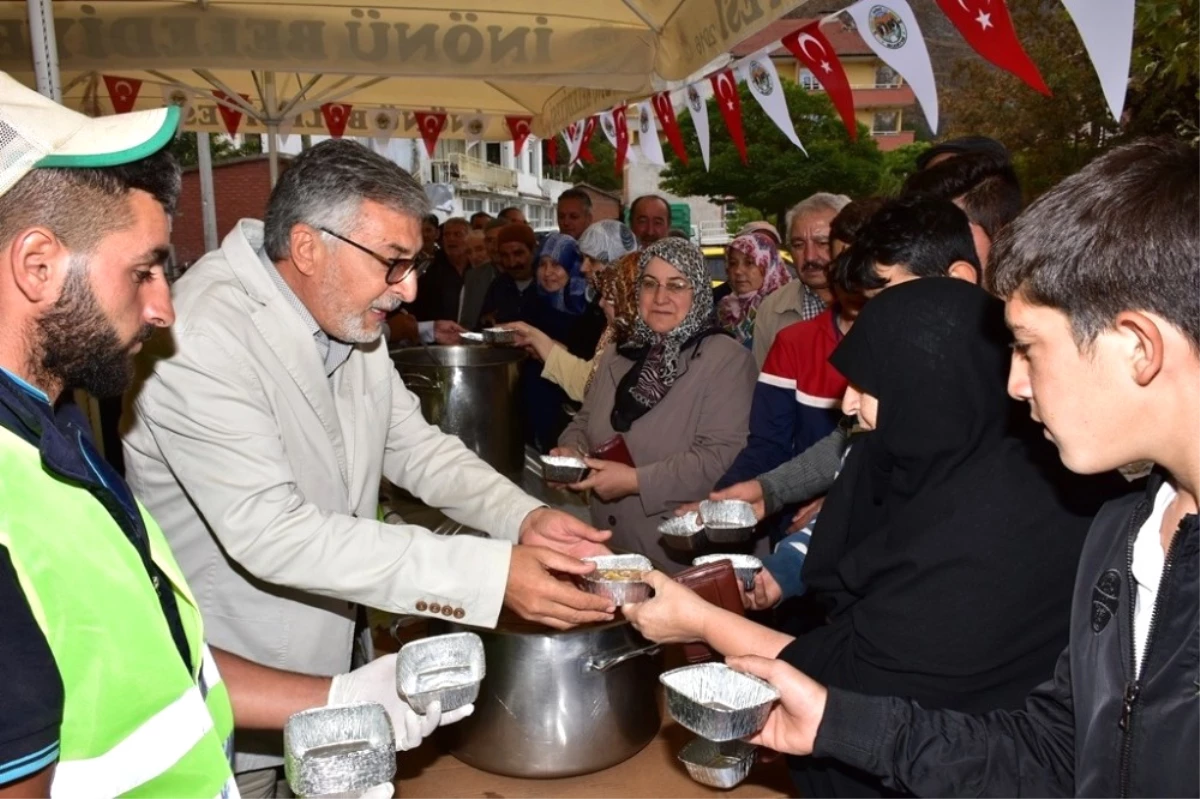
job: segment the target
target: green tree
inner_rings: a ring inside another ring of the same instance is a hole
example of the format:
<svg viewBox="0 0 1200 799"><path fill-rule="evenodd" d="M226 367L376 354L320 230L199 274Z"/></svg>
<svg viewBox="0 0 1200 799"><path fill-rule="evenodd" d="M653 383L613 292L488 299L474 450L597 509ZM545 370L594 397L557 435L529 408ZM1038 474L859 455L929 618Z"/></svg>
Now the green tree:
<svg viewBox="0 0 1200 799"><path fill-rule="evenodd" d="M554 164L546 163L547 177L574 184L586 183L596 188L607 191L620 192L623 187L623 176L617 174L615 168L616 151L602 131L597 128L588 148L595 158L594 163L578 162L572 170L568 168L569 153L565 142L559 137L557 148L557 160Z"/></svg>
<svg viewBox="0 0 1200 799"><path fill-rule="evenodd" d="M917 171L916 161L920 154L930 147L929 142L916 142L884 153L879 185L877 190L880 195L887 196L893 196L898 195L906 179Z"/></svg>
<svg viewBox="0 0 1200 799"><path fill-rule="evenodd" d="M262 136L251 134L244 136L240 146L236 145L228 136L213 134L209 137L212 160L214 164L263 152ZM198 164L198 140L195 132L184 131L177 136L170 146L171 151L182 166L194 166Z"/></svg>
<svg viewBox="0 0 1200 799"><path fill-rule="evenodd" d="M791 119L809 155L796 148L765 113L744 85L740 86L743 128L749 164L743 165L714 100L709 101L711 169L706 171L689 113L678 115L689 160L687 167L670 155L668 168L662 172L662 186L678 196L705 196L713 200L732 198L741 206L751 208L782 226L785 210L812 193L826 191L858 196L872 194L878 186L883 158L868 130L859 124L857 141L851 141L827 96L821 93L810 93L788 80L781 81Z"/></svg>

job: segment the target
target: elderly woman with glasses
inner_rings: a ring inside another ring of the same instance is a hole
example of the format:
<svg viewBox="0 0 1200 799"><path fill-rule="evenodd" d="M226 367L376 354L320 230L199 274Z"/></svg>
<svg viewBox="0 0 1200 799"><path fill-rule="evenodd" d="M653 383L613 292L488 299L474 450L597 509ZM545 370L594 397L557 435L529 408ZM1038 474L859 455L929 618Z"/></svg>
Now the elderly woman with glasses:
<svg viewBox="0 0 1200 799"><path fill-rule="evenodd" d="M591 492L590 506L594 523L613 531L612 546L645 554L674 572L668 551L662 548L657 528L679 504L702 499L745 443L756 372L753 356L716 324L707 268L700 250L687 241L668 237L651 245L639 255L638 312L630 338L622 345L605 350L590 391L579 413L560 438L555 454L589 453L590 474L571 489Z"/></svg>

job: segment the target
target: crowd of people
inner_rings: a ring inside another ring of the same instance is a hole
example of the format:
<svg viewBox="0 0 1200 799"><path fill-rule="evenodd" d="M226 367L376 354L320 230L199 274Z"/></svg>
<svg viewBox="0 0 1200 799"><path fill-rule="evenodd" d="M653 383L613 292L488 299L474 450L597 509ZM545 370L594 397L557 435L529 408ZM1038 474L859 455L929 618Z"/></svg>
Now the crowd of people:
<svg viewBox="0 0 1200 799"><path fill-rule="evenodd" d="M990 138L955 139L929 148L898 197L849 197L820 191L794 205L780 232L767 221L748 224L726 247L727 280L716 287L700 248L671 229L669 202L651 194L629 204L628 221L596 219L585 191L562 193L557 232L539 239L516 208L438 223L417 180L393 163L349 140L329 140L304 151L281 176L261 220L245 220L170 288L163 273L180 172L163 148L177 128L177 108L124 114L116 125L72 113L0 74L0 309L11 331L0 343L0 725L0 795L276 795L284 722L304 709L367 699L387 707L400 750L473 711L415 713L396 693L394 655L359 665L351 657L361 607L493 627L502 609L560 628L623 616L656 643L702 642L783 694L756 742L787 754L800 796L968 794L1198 795L1200 643L1200 328L1200 167L1193 145L1142 139L1112 150L1026 207L1009 152ZM587 496L591 526L526 494L426 420L388 358L388 346L459 343L464 332L498 325L513 329L530 355L520 369L520 401L529 445L545 453L582 456L590 473L564 490ZM743 598L748 616L710 604L669 577L686 565L660 541L659 525L707 498L744 500L754 507L763 570ZM651 557L654 598L621 609L572 585L609 546ZM492 538L450 537L376 519L383 478ZM125 395L124 476L102 458L70 394Z"/></svg>

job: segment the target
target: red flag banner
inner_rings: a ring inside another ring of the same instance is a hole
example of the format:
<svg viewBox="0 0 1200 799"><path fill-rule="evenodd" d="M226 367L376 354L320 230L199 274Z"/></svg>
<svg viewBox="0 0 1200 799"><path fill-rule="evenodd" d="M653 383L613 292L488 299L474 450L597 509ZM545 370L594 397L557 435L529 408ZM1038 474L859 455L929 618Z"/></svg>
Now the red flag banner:
<svg viewBox="0 0 1200 799"><path fill-rule="evenodd" d="M514 146L515 155L519 157L523 151L523 147L530 134L531 116L506 116L505 120L510 132Z"/></svg>
<svg viewBox="0 0 1200 799"><path fill-rule="evenodd" d="M418 111L414 115L429 157L433 158L437 141L447 121L447 116L446 112Z"/></svg>
<svg viewBox="0 0 1200 799"><path fill-rule="evenodd" d="M732 138L739 152L743 165L748 163L742 124L740 100L736 79L731 70L726 69L710 77L717 103Z"/></svg>
<svg viewBox="0 0 1200 799"><path fill-rule="evenodd" d="M337 139L343 136L349 120L352 108L351 104L325 103L320 108L326 126L332 138Z"/></svg>
<svg viewBox="0 0 1200 799"><path fill-rule="evenodd" d="M220 91L215 91L213 95L219 102L217 108L228 134L232 136L236 135L244 115L239 106L228 95ZM249 95L241 94L240 98L249 104ZM229 106L224 104L229 102Z"/></svg>
<svg viewBox="0 0 1200 799"><path fill-rule="evenodd" d="M660 92L652 97L652 105L660 126L666 135L676 155L684 165L688 165L688 158L669 92Z"/></svg>
<svg viewBox="0 0 1200 799"><path fill-rule="evenodd" d="M553 136L545 140L546 146L546 159L548 164L555 167L558 163L558 154L557 137Z"/></svg>
<svg viewBox="0 0 1200 799"><path fill-rule="evenodd" d="M844 69L836 55L834 48L821 31L819 21L814 21L783 38L781 42L813 75L820 83L838 111L851 140L857 140L857 124L854 111L853 95Z"/></svg>
<svg viewBox="0 0 1200 799"><path fill-rule="evenodd" d="M612 110L612 117L615 130L616 144L615 170L618 175L622 174L628 151L629 141L629 134L627 120L627 105L623 103Z"/></svg>
<svg viewBox="0 0 1200 799"><path fill-rule="evenodd" d="M579 147L579 158L585 162L590 164L595 163L595 157L590 150L589 145L597 126L597 120L595 116L591 116L585 121Z"/></svg>
<svg viewBox="0 0 1200 799"><path fill-rule="evenodd" d="M1049 97L1051 94L1036 66L1020 44L1004 0L937 0L938 6L976 52L994 65L1015 75L1034 89Z"/></svg>
<svg viewBox="0 0 1200 799"><path fill-rule="evenodd" d="M115 113L128 113L134 109L143 80L110 75L103 75L103 79L107 88Z"/></svg>

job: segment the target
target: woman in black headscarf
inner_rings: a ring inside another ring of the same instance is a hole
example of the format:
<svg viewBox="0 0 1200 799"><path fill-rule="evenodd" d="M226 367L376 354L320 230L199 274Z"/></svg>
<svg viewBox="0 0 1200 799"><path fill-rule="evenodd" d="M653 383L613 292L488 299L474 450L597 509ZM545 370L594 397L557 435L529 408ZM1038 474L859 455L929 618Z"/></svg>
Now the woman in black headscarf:
<svg viewBox="0 0 1200 799"><path fill-rule="evenodd" d="M781 657L821 682L869 694L908 696L928 706L975 712L1020 706L1028 690L1048 677L1065 642L1074 570L1094 507L1074 509L1030 457L1025 439L1013 436L1010 415L1017 410L1006 395L1009 338L1000 301L965 281L930 277L889 288L869 303L830 360L852 385L846 404L869 432L855 437L843 468L818 519L802 574L809 593L824 607L827 623L795 638L712 609L677 585L656 582L657 598L626 613L653 640L684 640L701 634L722 653ZM802 796L878 796L887 793L874 778L835 763L801 758L792 761L798 789Z"/></svg>

